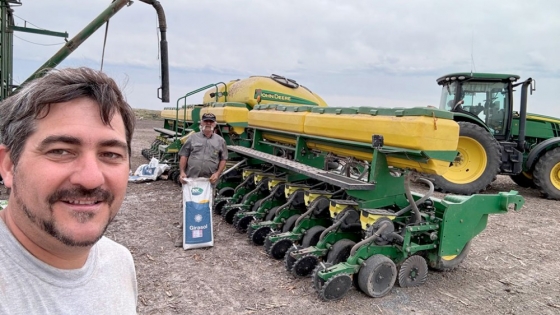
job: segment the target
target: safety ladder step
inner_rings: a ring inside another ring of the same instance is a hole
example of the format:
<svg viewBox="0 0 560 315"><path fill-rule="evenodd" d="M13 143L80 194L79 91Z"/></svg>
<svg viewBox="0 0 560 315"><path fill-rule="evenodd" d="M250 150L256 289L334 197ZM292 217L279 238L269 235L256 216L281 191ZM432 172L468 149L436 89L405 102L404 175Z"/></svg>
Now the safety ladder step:
<svg viewBox="0 0 560 315"><path fill-rule="evenodd" d="M371 190L375 188L375 184L370 183L356 179L332 173L294 161L241 146L229 145L228 150L235 152L239 154L264 161L281 167L285 169L299 173L324 182L337 186L344 189L357 190Z"/></svg>

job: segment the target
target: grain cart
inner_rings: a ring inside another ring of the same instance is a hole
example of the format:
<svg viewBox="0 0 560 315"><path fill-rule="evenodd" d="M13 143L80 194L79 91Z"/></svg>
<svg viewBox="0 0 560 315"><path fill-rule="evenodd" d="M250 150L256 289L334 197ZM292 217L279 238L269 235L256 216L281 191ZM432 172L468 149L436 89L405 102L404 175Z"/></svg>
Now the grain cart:
<svg viewBox="0 0 560 315"><path fill-rule="evenodd" d="M437 187L442 191L467 195L481 191L487 188L498 174L509 175L514 182L523 187L536 187L545 198L560 200L560 119L546 116L528 113L527 99L528 91L534 91L532 78L517 83L520 77L516 75L506 74L472 73L454 73L437 78L437 83L442 86L440 109L453 112L455 121L460 124L460 136L458 146L458 156L451 164L450 170L441 176L436 176L434 180ZM514 88L521 88L519 112L513 110Z"/></svg>
<svg viewBox="0 0 560 315"><path fill-rule="evenodd" d="M360 214L361 238L355 238L346 261L331 266L325 263L318 264L313 279L320 295L327 300L339 298L351 287L353 274L360 274L360 287L371 296L386 294L395 281L397 263L402 286L422 284L424 278L422 266L429 264L434 268L445 269L458 265L467 254L470 240L484 229L488 214L506 212L511 203L518 210L524 201L515 191L493 195L475 195L468 197L448 196L441 200L411 192L408 183L411 177L418 173L430 175L444 175L457 154L456 148L459 136L459 125L452 120L452 113L432 108L393 109L364 107L356 108L315 108L275 106L257 105L248 114L248 129L252 135L251 147L231 144L228 149L246 160L246 166L264 165L275 167L276 172L283 171L286 185L310 178L344 190L344 197L320 196L307 206L306 211L327 207L328 212L332 203L350 206ZM291 243L302 246L302 240L308 234L321 237L329 224L303 225L297 232L295 227L281 238L282 233L268 235L265 240L271 248L287 239L291 242L286 250L292 247ZM384 271L380 276L390 276L381 294L377 285L371 283L377 269ZM367 260L387 267L371 270L370 264L363 264ZM340 167L334 168L328 164L336 160ZM320 234L315 233L318 227L324 228ZM295 234L301 234L299 239L291 239ZM327 255L334 245L327 245ZM346 165L354 166L341 173ZM336 221L329 215L325 220ZM341 239L351 239L339 235Z"/></svg>

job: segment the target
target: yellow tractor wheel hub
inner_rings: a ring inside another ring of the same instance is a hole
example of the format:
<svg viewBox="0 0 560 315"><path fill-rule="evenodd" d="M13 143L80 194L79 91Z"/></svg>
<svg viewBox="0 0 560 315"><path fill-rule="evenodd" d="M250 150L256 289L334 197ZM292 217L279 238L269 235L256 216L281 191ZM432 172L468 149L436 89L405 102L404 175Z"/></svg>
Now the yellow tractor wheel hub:
<svg viewBox="0 0 560 315"><path fill-rule="evenodd" d="M450 182L458 184L467 184L473 182L482 176L486 168L488 159L484 147L477 141L469 137L460 137L457 150L459 154L448 171L442 176Z"/></svg>
<svg viewBox="0 0 560 315"><path fill-rule="evenodd" d="M550 174L550 179L555 188L560 190L560 162L559 162L552 167Z"/></svg>

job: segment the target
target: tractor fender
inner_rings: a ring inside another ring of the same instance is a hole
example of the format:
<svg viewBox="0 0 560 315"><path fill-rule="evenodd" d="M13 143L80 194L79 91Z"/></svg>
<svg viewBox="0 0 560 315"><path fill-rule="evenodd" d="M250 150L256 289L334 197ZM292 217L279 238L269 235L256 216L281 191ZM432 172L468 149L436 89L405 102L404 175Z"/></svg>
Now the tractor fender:
<svg viewBox="0 0 560 315"><path fill-rule="evenodd" d="M491 132L488 126L481 120L477 117L463 113L459 112L453 112L454 117L453 120L457 122L468 122L479 126L483 128L488 132L491 133Z"/></svg>
<svg viewBox="0 0 560 315"><path fill-rule="evenodd" d="M539 157L551 147L556 147L559 143L560 145L560 137L553 137L555 138L550 138L536 145L530 152L525 163L525 169L526 169L530 170L534 165L537 161Z"/></svg>

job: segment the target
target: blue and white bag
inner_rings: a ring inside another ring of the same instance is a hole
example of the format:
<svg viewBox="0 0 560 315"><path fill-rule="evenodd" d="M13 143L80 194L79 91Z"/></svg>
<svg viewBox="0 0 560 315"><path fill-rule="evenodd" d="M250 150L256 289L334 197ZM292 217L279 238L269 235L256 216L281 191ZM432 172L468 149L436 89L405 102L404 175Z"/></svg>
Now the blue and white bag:
<svg viewBox="0 0 560 315"><path fill-rule="evenodd" d="M188 249L213 246L212 212L211 211L212 206L213 188L211 184L207 178L200 178L192 179L188 178L187 183L183 184L183 249Z"/></svg>

